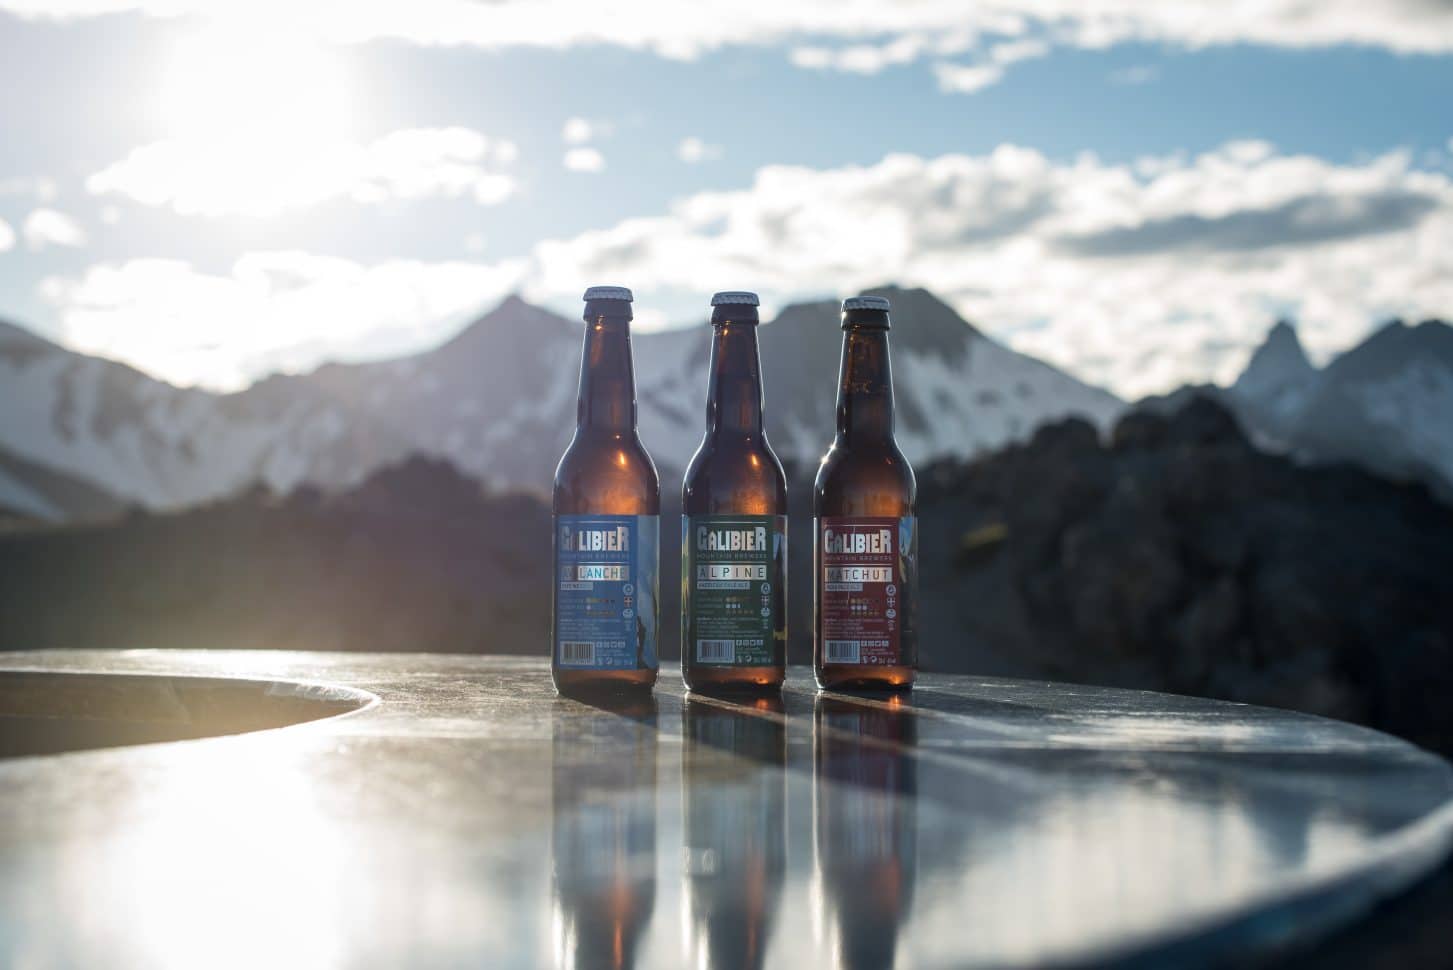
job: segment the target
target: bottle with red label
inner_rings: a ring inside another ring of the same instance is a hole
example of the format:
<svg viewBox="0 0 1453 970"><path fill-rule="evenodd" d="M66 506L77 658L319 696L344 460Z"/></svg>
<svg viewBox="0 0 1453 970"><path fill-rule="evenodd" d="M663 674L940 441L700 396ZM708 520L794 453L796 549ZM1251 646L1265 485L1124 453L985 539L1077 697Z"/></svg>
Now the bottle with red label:
<svg viewBox="0 0 1453 970"><path fill-rule="evenodd" d="M913 470L894 439L894 404L889 349L889 300L878 296L860 296L843 301L842 314L843 339L835 438L820 467L814 487L814 668L819 687L843 689L897 689L912 686L917 668L917 534L915 514L916 482Z"/></svg>

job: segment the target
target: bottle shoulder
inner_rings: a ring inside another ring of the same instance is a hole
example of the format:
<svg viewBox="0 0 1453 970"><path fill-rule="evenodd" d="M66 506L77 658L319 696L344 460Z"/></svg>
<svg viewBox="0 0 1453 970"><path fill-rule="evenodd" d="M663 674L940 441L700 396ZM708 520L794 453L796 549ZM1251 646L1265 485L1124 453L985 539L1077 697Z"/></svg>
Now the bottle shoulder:
<svg viewBox="0 0 1453 970"><path fill-rule="evenodd" d="M660 500L659 474L653 461L636 434L582 434L578 430L558 464L554 480L553 511L565 514L659 514Z"/></svg>
<svg viewBox="0 0 1453 970"><path fill-rule="evenodd" d="M835 442L821 461L814 483L813 507L815 515L877 515L904 516L913 514L916 505L917 485L913 468L894 441L884 447L847 447Z"/></svg>
<svg viewBox="0 0 1453 970"><path fill-rule="evenodd" d="M702 442L688 465L682 484L683 511L687 514L705 514L752 511L757 514L787 514L787 483L782 464L764 436L753 436L749 439L725 439L708 435Z"/></svg>

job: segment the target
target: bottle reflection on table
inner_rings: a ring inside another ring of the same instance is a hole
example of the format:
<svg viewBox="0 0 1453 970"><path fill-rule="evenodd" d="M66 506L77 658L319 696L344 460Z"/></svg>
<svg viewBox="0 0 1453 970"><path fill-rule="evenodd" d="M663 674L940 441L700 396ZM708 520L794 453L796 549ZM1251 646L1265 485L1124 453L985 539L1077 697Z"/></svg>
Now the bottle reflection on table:
<svg viewBox="0 0 1453 970"><path fill-rule="evenodd" d="M656 841L655 800L657 743L657 705L653 696L626 696L621 700L598 701L592 706L565 700L556 701L552 745L552 846L556 960L562 970L620 970L634 965L636 948L651 918L656 896Z"/></svg>
<svg viewBox="0 0 1453 970"><path fill-rule="evenodd" d="M779 695L746 699L739 705L689 697L683 715L683 748L685 859L688 931L694 966L723 970L749 969L762 967L785 876L786 730L778 717L784 709ZM723 758L723 752L742 760Z"/></svg>
<svg viewBox="0 0 1453 970"><path fill-rule="evenodd" d="M917 868L916 772L911 750L916 742L916 721L898 696L864 702L820 693L815 701L813 738L815 846L818 876L823 888L824 926L837 933L836 952L844 969L892 967L898 933L909 914Z"/></svg>

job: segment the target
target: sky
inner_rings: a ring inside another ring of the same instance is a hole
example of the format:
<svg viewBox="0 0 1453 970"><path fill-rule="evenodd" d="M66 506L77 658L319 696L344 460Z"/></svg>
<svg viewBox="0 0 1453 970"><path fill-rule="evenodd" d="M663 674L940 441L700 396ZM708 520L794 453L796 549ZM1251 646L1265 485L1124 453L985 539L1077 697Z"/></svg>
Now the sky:
<svg viewBox="0 0 1453 970"><path fill-rule="evenodd" d="M1129 398L1236 375L1277 316L1293 318L1314 360L1325 361L1392 316L1453 318L1453 6L1441 0L1267 0L1263 2L1087 0L775 0L769 3L414 0L393 3L260 0L0 0L0 315L74 349L120 359L175 384L234 390L266 374L430 348L512 292L574 316L586 284L631 285L643 329L700 323L713 290L756 289L769 313L795 300L837 298L886 282L929 287L989 335Z"/></svg>

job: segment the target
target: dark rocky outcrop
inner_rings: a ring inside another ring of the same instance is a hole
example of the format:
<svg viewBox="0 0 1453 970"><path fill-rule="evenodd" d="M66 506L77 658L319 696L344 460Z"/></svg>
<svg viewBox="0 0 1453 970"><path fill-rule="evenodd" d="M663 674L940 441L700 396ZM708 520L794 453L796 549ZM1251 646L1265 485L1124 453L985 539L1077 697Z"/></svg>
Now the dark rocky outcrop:
<svg viewBox="0 0 1453 970"><path fill-rule="evenodd" d="M928 666L1135 686L1295 708L1365 723L1453 751L1453 712L1438 700L1453 688L1453 510L1437 502L1423 486L1394 484L1349 466L1307 468L1254 449L1229 411L1207 398L1195 398L1170 417L1140 411L1126 416L1103 445L1089 426L1074 421L1043 429L1028 443L964 467L929 471L919 506L924 530L925 626L934 633L922 652ZM989 530L1000 537L991 553L967 558L954 547Z"/></svg>
<svg viewBox="0 0 1453 970"><path fill-rule="evenodd" d="M162 516L138 508L113 525L0 534L0 649L61 647L260 648L543 653L549 597L548 508L532 496L490 495L447 463L416 458L380 471L352 491L331 497L309 487L279 498L260 486L227 501Z"/></svg>

